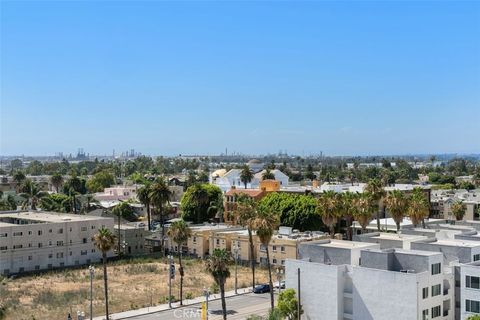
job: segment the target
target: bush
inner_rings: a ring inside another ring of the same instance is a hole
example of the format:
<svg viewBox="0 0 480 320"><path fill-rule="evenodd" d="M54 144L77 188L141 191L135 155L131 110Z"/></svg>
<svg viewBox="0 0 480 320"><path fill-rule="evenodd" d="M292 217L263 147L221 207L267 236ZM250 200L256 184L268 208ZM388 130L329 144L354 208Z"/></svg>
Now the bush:
<svg viewBox="0 0 480 320"><path fill-rule="evenodd" d="M210 292L214 294L218 294L220 292L220 288L218 284L217 283L213 283L210 288Z"/></svg>
<svg viewBox="0 0 480 320"><path fill-rule="evenodd" d="M185 299L193 299L193 294L190 292L189 292L185 294Z"/></svg>

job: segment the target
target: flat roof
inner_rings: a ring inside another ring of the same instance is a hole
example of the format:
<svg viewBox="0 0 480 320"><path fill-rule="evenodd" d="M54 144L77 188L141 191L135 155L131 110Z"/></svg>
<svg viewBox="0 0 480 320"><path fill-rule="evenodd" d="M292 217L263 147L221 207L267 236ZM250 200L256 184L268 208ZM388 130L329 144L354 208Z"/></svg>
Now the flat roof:
<svg viewBox="0 0 480 320"><path fill-rule="evenodd" d="M391 249L366 249L369 251L387 253L391 252L409 255L422 256L431 256L440 255L443 253L435 251L414 250L408 250L397 248L393 248Z"/></svg>
<svg viewBox="0 0 480 320"><path fill-rule="evenodd" d="M31 220L32 222L45 223L59 223L79 221L109 220L113 218L92 216L86 215L80 215L60 213L50 212L44 212L25 211L21 212L9 212L0 214L0 220L4 218L18 219L27 220ZM15 224L6 222L2 221L4 222L0 222L0 227L14 226L18 226L23 224Z"/></svg>
<svg viewBox="0 0 480 320"><path fill-rule="evenodd" d="M325 239L321 240L305 242L305 244L318 246L321 247L344 248L345 249L363 248L367 248L378 247L378 244L376 244L365 242L350 241L333 239Z"/></svg>
<svg viewBox="0 0 480 320"><path fill-rule="evenodd" d="M471 241L460 239L441 239L434 242L431 242L431 244L435 244L448 246L461 247L468 247L472 248L475 247L480 247L480 243L476 241Z"/></svg>
<svg viewBox="0 0 480 320"><path fill-rule="evenodd" d="M395 240L414 240L427 239L427 237L422 235L401 234L393 233L387 233L383 232L378 235L370 237L370 238L375 239Z"/></svg>

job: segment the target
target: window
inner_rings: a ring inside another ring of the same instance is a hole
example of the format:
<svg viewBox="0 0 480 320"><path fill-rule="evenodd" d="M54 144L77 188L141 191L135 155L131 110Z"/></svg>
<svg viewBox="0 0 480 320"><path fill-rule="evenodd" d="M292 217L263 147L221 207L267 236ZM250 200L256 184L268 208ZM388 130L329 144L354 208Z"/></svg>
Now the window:
<svg viewBox="0 0 480 320"><path fill-rule="evenodd" d="M59 228L61 229L58 229L58 234L63 234L63 228Z"/></svg>
<svg viewBox="0 0 480 320"><path fill-rule="evenodd" d="M422 311L422 320L426 320L428 319L428 315L429 311L430 310L426 309Z"/></svg>
<svg viewBox="0 0 480 320"><path fill-rule="evenodd" d="M95 249L91 249L91 253L95 253Z"/></svg>
<svg viewBox="0 0 480 320"><path fill-rule="evenodd" d="M479 261L480 259L480 254L475 254L473 257L473 261Z"/></svg>
<svg viewBox="0 0 480 320"><path fill-rule="evenodd" d="M81 255L87 255L87 250L82 250L81 253Z"/></svg>
<svg viewBox="0 0 480 320"><path fill-rule="evenodd" d="M266 246L262 244L260 246L260 251L265 252L266 250Z"/></svg>
<svg viewBox="0 0 480 320"><path fill-rule="evenodd" d="M216 239L216 245L219 245L220 241L219 243L219 239Z"/></svg>
<svg viewBox="0 0 480 320"><path fill-rule="evenodd" d="M83 227L81 227L81 231L87 231L87 227L85 226Z"/></svg>
<svg viewBox="0 0 480 320"><path fill-rule="evenodd" d="M440 274L441 270L441 263L434 263L436 264L432 264L431 269L431 274L433 275Z"/></svg>
<svg viewBox="0 0 480 320"><path fill-rule="evenodd" d="M466 286L467 288L476 289L480 289L480 277L468 276L466 276Z"/></svg>
<svg viewBox="0 0 480 320"><path fill-rule="evenodd" d="M284 265L285 264L285 260L281 260L281 265Z"/></svg>
<svg viewBox="0 0 480 320"><path fill-rule="evenodd" d="M48 242L49 247L50 246L52 245L52 241L50 239Z"/></svg>
<svg viewBox="0 0 480 320"><path fill-rule="evenodd" d="M428 289L430 288L426 287L422 289L422 295L423 299L429 298L428 297Z"/></svg>
<svg viewBox="0 0 480 320"><path fill-rule="evenodd" d="M285 247L283 246L281 246L281 252L285 252Z"/></svg>
<svg viewBox="0 0 480 320"><path fill-rule="evenodd" d="M28 235L31 235L32 233L32 231L28 231Z"/></svg>
<svg viewBox="0 0 480 320"><path fill-rule="evenodd" d="M273 264L277 264L277 259L273 258L272 262Z"/></svg>
<svg viewBox="0 0 480 320"><path fill-rule="evenodd" d="M466 311L469 312L476 313L480 313L480 301L470 300L467 299L466 302Z"/></svg>
<svg viewBox="0 0 480 320"><path fill-rule="evenodd" d="M92 225L91 228L93 231L95 229L95 225Z"/></svg>
<svg viewBox="0 0 480 320"><path fill-rule="evenodd" d="M40 248L44 245L42 243L38 243L38 248Z"/></svg>
<svg viewBox="0 0 480 320"><path fill-rule="evenodd" d="M87 238L83 238L83 240L82 240L84 244L87 243Z"/></svg>
<svg viewBox="0 0 480 320"><path fill-rule="evenodd" d="M6 246L0 246L0 250L6 250L9 248Z"/></svg>
<svg viewBox="0 0 480 320"><path fill-rule="evenodd" d="M196 243L196 237L194 235L192 242L193 240L193 243Z"/></svg>
<svg viewBox="0 0 480 320"><path fill-rule="evenodd" d="M64 254L63 256L63 252L58 252L56 255L56 256L58 259L63 258Z"/></svg>
<svg viewBox="0 0 480 320"><path fill-rule="evenodd" d="M28 260L31 261L33 257L30 255L29 257L28 255Z"/></svg>
<svg viewBox="0 0 480 320"><path fill-rule="evenodd" d="M6 237L9 235L6 233L0 233L0 237Z"/></svg>
<svg viewBox="0 0 480 320"><path fill-rule="evenodd" d="M53 254L49 254L48 257L49 259L53 258Z"/></svg>
<svg viewBox="0 0 480 320"><path fill-rule="evenodd" d="M436 285L432 286L431 293L432 297L439 295L440 295L441 289L441 284Z"/></svg>
<svg viewBox="0 0 480 320"><path fill-rule="evenodd" d="M57 241L57 246L63 246L64 245L63 241Z"/></svg>
<svg viewBox="0 0 480 320"><path fill-rule="evenodd" d="M42 235L43 234L42 230L38 230L38 235Z"/></svg>
<svg viewBox="0 0 480 320"><path fill-rule="evenodd" d="M432 308L432 319L440 316L441 312L441 306L436 306Z"/></svg>
<svg viewBox="0 0 480 320"><path fill-rule="evenodd" d="M273 245L272 248L273 251L276 251L277 250L277 246L275 245Z"/></svg>
<svg viewBox="0 0 480 320"><path fill-rule="evenodd" d="M22 236L23 234L23 232L13 232L13 236Z"/></svg>
<svg viewBox="0 0 480 320"><path fill-rule="evenodd" d="M13 245L13 249L20 249L24 246L20 244L21 245Z"/></svg>
<svg viewBox="0 0 480 320"><path fill-rule="evenodd" d="M49 233L52 233L53 230L51 229L49 229Z"/></svg>

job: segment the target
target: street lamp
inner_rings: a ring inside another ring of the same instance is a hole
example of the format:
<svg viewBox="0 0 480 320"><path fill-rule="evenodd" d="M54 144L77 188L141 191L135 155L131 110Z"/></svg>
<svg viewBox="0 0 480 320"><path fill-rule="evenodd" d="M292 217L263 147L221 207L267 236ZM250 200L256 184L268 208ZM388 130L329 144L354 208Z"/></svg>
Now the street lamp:
<svg viewBox="0 0 480 320"><path fill-rule="evenodd" d="M173 255L168 255L169 265L169 276L168 274L169 282L169 308L172 308L172 277L173 279L175 275L175 271L173 261Z"/></svg>
<svg viewBox="0 0 480 320"><path fill-rule="evenodd" d="M89 269L90 279L90 320L94 319L93 318L93 279L95 271L95 269L91 264L88 269Z"/></svg>
<svg viewBox="0 0 480 320"><path fill-rule="evenodd" d="M203 290L206 301L206 320L208 320L208 313L210 312L208 312L209 290L205 287L204 286Z"/></svg>
<svg viewBox="0 0 480 320"><path fill-rule="evenodd" d="M235 264L235 294L238 294L237 289L238 291L238 280L237 273L238 255L238 243L234 246Z"/></svg>

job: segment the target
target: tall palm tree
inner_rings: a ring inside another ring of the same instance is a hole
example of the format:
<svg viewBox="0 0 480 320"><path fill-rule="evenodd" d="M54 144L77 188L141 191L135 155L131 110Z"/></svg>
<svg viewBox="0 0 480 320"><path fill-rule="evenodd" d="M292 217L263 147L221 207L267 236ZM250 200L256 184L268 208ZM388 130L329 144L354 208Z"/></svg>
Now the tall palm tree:
<svg viewBox="0 0 480 320"><path fill-rule="evenodd" d="M244 184L245 189L247 189L247 184L251 182L254 176L253 173L248 166L249 165L245 165L242 170L240 174L240 179Z"/></svg>
<svg viewBox="0 0 480 320"><path fill-rule="evenodd" d="M267 209L263 209L258 211L256 219L254 221L257 236L262 244L266 249L267 260L267 264L269 275L270 294L271 302L271 310L274 310L274 305L273 286L271 268L269 250L269 245L271 240L273 236L274 230L276 230L279 224L279 216L271 211Z"/></svg>
<svg viewBox="0 0 480 320"><path fill-rule="evenodd" d="M249 196L245 194L241 194L236 198L237 206L235 212L235 218L240 225L247 229L249 241L249 250L250 262L252 273L252 291L255 286L255 265L256 263L254 246L253 239L253 232L255 229L255 220L257 216L257 207L255 201Z"/></svg>
<svg viewBox="0 0 480 320"><path fill-rule="evenodd" d="M117 251L119 256L122 255L121 246L121 219L128 216L132 211L131 207L130 206L127 202L121 202L115 206L112 210L112 215L113 213L116 217L117 215L118 227L118 244Z"/></svg>
<svg viewBox="0 0 480 320"><path fill-rule="evenodd" d="M92 194L89 193L82 196L84 203L82 204L83 210L86 213L88 213L90 209L92 203L98 203L99 201L94 198L96 197Z"/></svg>
<svg viewBox="0 0 480 320"><path fill-rule="evenodd" d="M227 318L227 314L225 298L225 283L227 278L230 277L230 273L229 266L232 262L232 258L229 252L224 249L214 249L213 253L208 257L205 263L207 271L211 274L220 289L222 308L223 319L226 320Z"/></svg>
<svg viewBox="0 0 480 320"><path fill-rule="evenodd" d="M103 274L104 281L105 301L105 305L106 319L109 319L108 288L107 265L107 252L111 250L115 243L115 237L109 229L103 227L98 230L98 233L93 236L92 240L97 248L102 252Z"/></svg>
<svg viewBox="0 0 480 320"><path fill-rule="evenodd" d="M340 200L341 204L341 211L346 221L347 229L347 238L348 240L352 240L352 225L355 213L356 208L357 210L356 204L356 200L359 196L359 194L357 193L350 192L346 192L344 193L339 195Z"/></svg>
<svg viewBox="0 0 480 320"><path fill-rule="evenodd" d="M321 217L324 224L328 226L331 234L331 238L334 238L335 230L334 228L338 218L339 218L339 205L340 203L338 195L335 191L330 190L321 194L317 202L317 211Z"/></svg>
<svg viewBox="0 0 480 320"><path fill-rule="evenodd" d="M147 183L145 185L138 189L137 194L138 200L146 207L147 213L148 229L150 232L151 228L151 207L150 209L151 201L150 195L151 193L150 185L151 184Z"/></svg>
<svg viewBox="0 0 480 320"><path fill-rule="evenodd" d="M164 238L165 232L165 214L164 209L166 205L169 201L169 198L172 194L164 177L158 177L155 181L150 187L150 195L149 195L151 203L154 205L160 217L160 222L162 230L162 236L161 245L163 254L165 254Z"/></svg>
<svg viewBox="0 0 480 320"><path fill-rule="evenodd" d="M170 239L177 244L178 248L179 255L178 256L179 260L180 286L180 305L183 305L183 281L184 273L182 261L182 248L183 244L186 244L192 233L191 230L184 220L182 220L173 222L167 232Z"/></svg>
<svg viewBox="0 0 480 320"><path fill-rule="evenodd" d="M376 214L377 226L377 230L380 231L380 211L381 207L380 204L382 199L385 195L384 185L383 185L382 181L376 178L372 179L370 179L365 188L365 192L371 193L371 197L373 201L375 201L377 207Z"/></svg>
<svg viewBox="0 0 480 320"><path fill-rule="evenodd" d="M275 176L273 172L269 171L271 170L267 168L262 174L262 180L275 180Z"/></svg>
<svg viewBox="0 0 480 320"><path fill-rule="evenodd" d="M207 190L200 185L200 184L196 184L192 187L194 188L193 193L192 195L195 203L196 211L196 223L202 223L201 211L203 207L207 204L208 204L209 198Z"/></svg>
<svg viewBox="0 0 480 320"><path fill-rule="evenodd" d="M55 173L50 177L50 181L51 183L55 188L57 193L59 193L59 189L63 183L64 181L63 176L59 173Z"/></svg>
<svg viewBox="0 0 480 320"><path fill-rule="evenodd" d="M466 207L465 203L462 202L464 201L456 201L451 205L451 209L453 214L458 221L463 220L463 218L466 212L467 207Z"/></svg>
<svg viewBox="0 0 480 320"><path fill-rule="evenodd" d="M40 199L48 195L48 193L41 190L39 186L34 182L29 179L25 179L20 188L21 193L18 195L26 200L22 203L22 209L26 209L29 205L31 210L36 210L38 204Z"/></svg>
<svg viewBox="0 0 480 320"><path fill-rule="evenodd" d="M409 204L407 212L415 228L421 221L423 224L424 218L428 217L429 213L429 203L427 198L421 188L415 187L410 196Z"/></svg>
<svg viewBox="0 0 480 320"><path fill-rule="evenodd" d="M377 207L375 202L372 197L370 193L362 193L355 199L356 209L354 212L354 217L356 221L360 224L362 229L362 233L365 233L366 228L372 219L373 214Z"/></svg>
<svg viewBox="0 0 480 320"><path fill-rule="evenodd" d="M400 224L403 220L408 206L408 200L405 196L403 192L399 190L392 190L387 193L384 200L385 206L388 211L392 217L396 224L397 230L397 234L400 230Z"/></svg>

